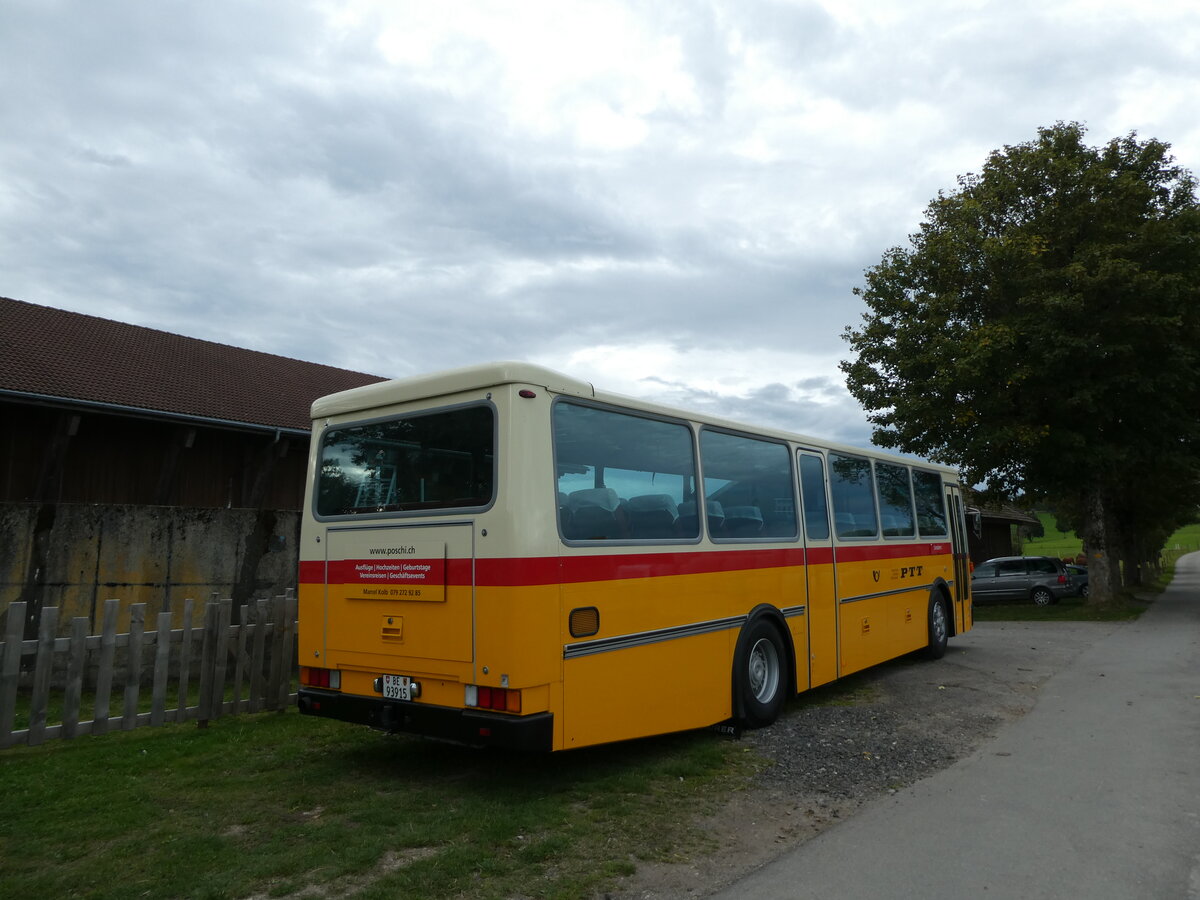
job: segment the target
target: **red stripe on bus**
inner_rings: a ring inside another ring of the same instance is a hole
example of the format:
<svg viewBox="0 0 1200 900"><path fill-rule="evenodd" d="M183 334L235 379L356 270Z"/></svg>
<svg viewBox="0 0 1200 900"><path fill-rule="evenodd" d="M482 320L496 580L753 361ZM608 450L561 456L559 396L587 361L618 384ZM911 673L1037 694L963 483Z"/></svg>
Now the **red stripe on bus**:
<svg viewBox="0 0 1200 900"><path fill-rule="evenodd" d="M949 544L900 544L857 546L839 546L836 550L837 562L862 562L946 554L950 553Z"/></svg>
<svg viewBox="0 0 1200 900"><path fill-rule="evenodd" d="M325 576L326 566L324 561L306 561L302 560L299 564L298 578L300 584L321 584L325 583Z"/></svg>
<svg viewBox="0 0 1200 900"><path fill-rule="evenodd" d="M783 548L733 550L496 559L475 560L475 583L480 586L517 586L574 583L714 573L756 569L802 566L806 565L832 564L834 551L828 547L809 549L791 547ZM321 561L302 561L298 569L301 584L344 583L393 583L471 585L471 559L444 560L336 560L327 564ZM949 544L896 544L837 547L838 562L865 562L936 555L949 552Z"/></svg>
<svg viewBox="0 0 1200 900"><path fill-rule="evenodd" d="M833 554L833 549L830 547L820 547L807 550L808 564L813 565L832 564L834 559Z"/></svg>
<svg viewBox="0 0 1200 900"><path fill-rule="evenodd" d="M687 552L552 557L531 559L493 560L478 560L477 583L495 586L515 586L527 584L579 583L599 581L714 573L719 572L804 565L805 555L802 548L735 551Z"/></svg>

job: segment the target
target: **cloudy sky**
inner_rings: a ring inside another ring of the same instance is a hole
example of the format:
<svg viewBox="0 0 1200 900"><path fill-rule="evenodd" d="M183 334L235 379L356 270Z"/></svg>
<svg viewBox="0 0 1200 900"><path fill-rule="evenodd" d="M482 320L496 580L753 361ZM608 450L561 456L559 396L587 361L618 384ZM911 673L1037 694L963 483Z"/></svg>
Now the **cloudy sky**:
<svg viewBox="0 0 1200 900"><path fill-rule="evenodd" d="M392 378L498 358L546 364L618 392L863 444L870 432L836 365L849 351L840 335L864 310L851 291L889 247L906 242L930 200L1000 147L1033 139L1039 126L1081 120L1095 145L1132 131L1169 142L1180 164L1200 172L1200 3L846 0L309 2L0 0L0 295Z"/></svg>

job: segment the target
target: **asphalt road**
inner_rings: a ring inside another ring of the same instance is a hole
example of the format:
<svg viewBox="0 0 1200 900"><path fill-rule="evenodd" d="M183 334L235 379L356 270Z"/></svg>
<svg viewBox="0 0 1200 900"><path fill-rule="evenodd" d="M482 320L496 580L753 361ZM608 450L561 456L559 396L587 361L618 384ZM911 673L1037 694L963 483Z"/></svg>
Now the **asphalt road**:
<svg viewBox="0 0 1200 900"><path fill-rule="evenodd" d="M1092 631L1095 638L1044 683L1033 708L973 754L941 772L867 808L715 895L719 898L854 900L881 898L1032 900L1047 898L1200 900L1200 553L1183 557L1172 585L1137 622Z"/></svg>

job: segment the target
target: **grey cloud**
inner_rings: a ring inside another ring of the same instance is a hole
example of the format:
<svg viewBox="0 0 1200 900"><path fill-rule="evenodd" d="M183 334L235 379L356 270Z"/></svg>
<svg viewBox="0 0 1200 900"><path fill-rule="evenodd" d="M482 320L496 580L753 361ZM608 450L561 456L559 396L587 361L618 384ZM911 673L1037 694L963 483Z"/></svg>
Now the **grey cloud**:
<svg viewBox="0 0 1200 900"><path fill-rule="evenodd" d="M771 383L739 395L726 395L694 389L686 385L663 384L655 394L668 404L713 415L752 426L766 426L810 437L817 442L829 441L869 447L871 430L862 412L844 388L833 397L831 402L818 403L800 396L782 384Z"/></svg>
<svg viewBox="0 0 1200 900"><path fill-rule="evenodd" d="M748 0L739 4L732 22L738 29L757 42L767 47L801 71L809 71L835 54L841 53L848 38L842 35L830 15L816 2L789 3L778 0Z"/></svg>
<svg viewBox="0 0 1200 900"><path fill-rule="evenodd" d="M1093 121L1112 113L1135 68L1147 79L1171 68L1184 80L1198 67L1159 24L1138 25L1135 12L1110 12L1086 22L1057 23L1041 4L988 5L950 20L915 7L884 29L866 16L852 29L816 3L656 4L634 9L651 34L677 44L699 106L666 104L647 113L643 143L613 151L579 145L567 130L523 131L497 102L506 61L459 40L454 51L472 62L470 91L442 87L453 71L428 80L409 67L386 64L375 45L376 19L333 33L318 6L277 0L255 5L9 0L0 37L0 90L0 263L6 295L384 375L400 375L489 358L531 356L607 344L660 343L677 349L700 372L709 353L739 354L758 386L731 398L665 380L646 388L723 416L862 443L870 431L836 373L758 371L765 353L821 358L845 354L839 333L863 308L850 291L882 253L915 228L925 203L997 146L1030 138L1034 127L1060 118L1091 119L1097 141L1140 124ZM747 87L746 53L804 96L797 106ZM790 137L762 160L739 145L760 124ZM603 102L605 85L587 81L576 90ZM1164 121L1191 129L1190 109ZM830 109L828 128L812 117Z"/></svg>

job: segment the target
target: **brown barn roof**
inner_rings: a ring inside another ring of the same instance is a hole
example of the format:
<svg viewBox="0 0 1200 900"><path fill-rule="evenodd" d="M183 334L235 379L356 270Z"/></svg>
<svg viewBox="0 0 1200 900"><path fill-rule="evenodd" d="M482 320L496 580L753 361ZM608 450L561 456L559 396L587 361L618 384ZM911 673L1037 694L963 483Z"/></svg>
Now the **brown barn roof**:
<svg viewBox="0 0 1200 900"><path fill-rule="evenodd" d="M317 397L385 379L378 376L330 367L0 297L0 397L77 403L256 427L310 430L310 406Z"/></svg>
<svg viewBox="0 0 1200 900"><path fill-rule="evenodd" d="M981 507L980 512L983 518L997 520L1017 524L1040 524L1040 519L1032 512L1020 509L1011 505L1003 505L998 507Z"/></svg>

